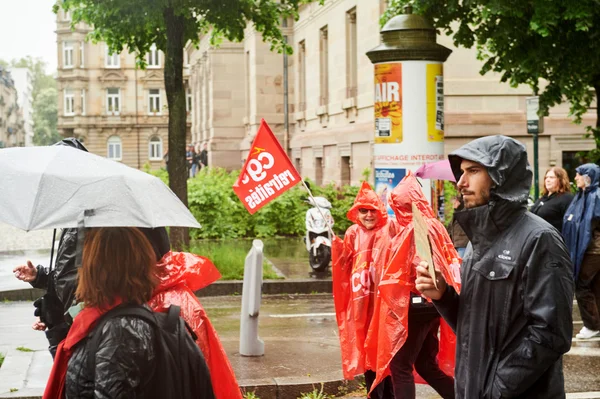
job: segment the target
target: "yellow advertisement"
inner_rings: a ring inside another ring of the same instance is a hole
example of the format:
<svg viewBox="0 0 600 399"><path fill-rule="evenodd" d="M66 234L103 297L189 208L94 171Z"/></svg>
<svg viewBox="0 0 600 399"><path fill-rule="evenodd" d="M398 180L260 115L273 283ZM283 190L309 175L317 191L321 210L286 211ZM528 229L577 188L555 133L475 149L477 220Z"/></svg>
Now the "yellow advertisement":
<svg viewBox="0 0 600 399"><path fill-rule="evenodd" d="M402 128L402 64L398 63L392 63L388 64L375 64L375 99L374 103L375 117L375 138L374 142L377 144L390 143L401 143L403 139Z"/></svg>
<svg viewBox="0 0 600 399"><path fill-rule="evenodd" d="M443 82L443 64L427 64L426 75L427 85L426 89L427 93L427 117L428 131L427 138L429 142L442 142L444 139L444 105Z"/></svg>

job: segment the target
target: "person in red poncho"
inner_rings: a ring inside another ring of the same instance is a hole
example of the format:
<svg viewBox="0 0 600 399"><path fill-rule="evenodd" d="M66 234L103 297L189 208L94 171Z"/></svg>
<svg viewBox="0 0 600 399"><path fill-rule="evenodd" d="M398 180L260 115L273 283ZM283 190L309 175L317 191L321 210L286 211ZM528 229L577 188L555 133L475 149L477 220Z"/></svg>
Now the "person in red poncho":
<svg viewBox="0 0 600 399"><path fill-rule="evenodd" d="M445 399L454 398L454 382L453 376L455 338L446 325L442 328L441 337L445 351L438 357L440 346L438 331L440 327L440 316L433 305L420 296L415 287L416 267L420 260L415 250L412 204L416 206L422 214L427 224L434 264L446 275L451 274L447 279L460 291L460 282L453 277L459 275L456 270L452 271L452 262L457 265L459 257L442 223L436 218L415 177L410 172L390 194L389 204L395 213L398 233L392 241L392 247L395 251L384 274L381 288L383 301L403 305L394 307L394 311L408 333L397 335L396 340L398 349L392 357L385 353L379 353L385 359L379 363L389 362L395 397L406 399L415 398L415 380L413 374L413 369ZM390 299L390 294L387 288L391 282L403 287L403 298Z"/></svg>
<svg viewBox="0 0 600 399"><path fill-rule="evenodd" d="M377 334L374 334L371 326L373 317L378 311L376 296L379 277L387 259L390 240L390 227L386 210L378 195L364 181L353 205L347 214L348 219L356 223L347 229L343 240L334 236L332 251L333 294L339 333L343 372L345 379L353 379L356 375L364 374L368 392L371 398L379 399L392 398L393 394L388 380L373 386L376 376L376 348Z"/></svg>
<svg viewBox="0 0 600 399"><path fill-rule="evenodd" d="M207 286L220 278L221 274L210 260L204 257L188 253L178 252L169 252L157 264L159 279L159 284L148 304L154 311L161 312L166 311L170 305L177 305L181 307L181 316L198 337L197 342L204 356L209 369L214 393L216 399L242 399L242 395L233 370L217 334L200 302L194 292Z"/></svg>

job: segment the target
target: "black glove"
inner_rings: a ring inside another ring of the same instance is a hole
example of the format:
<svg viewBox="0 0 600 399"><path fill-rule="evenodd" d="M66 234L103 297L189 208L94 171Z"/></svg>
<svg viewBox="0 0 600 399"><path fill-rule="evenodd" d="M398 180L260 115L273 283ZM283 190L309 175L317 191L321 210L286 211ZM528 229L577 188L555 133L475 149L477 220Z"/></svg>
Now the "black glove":
<svg viewBox="0 0 600 399"><path fill-rule="evenodd" d="M33 304L35 308L34 316L40 317L40 321L44 323L48 329L49 329L64 322L63 310L63 306L59 299L55 295L48 292L43 296L37 299Z"/></svg>

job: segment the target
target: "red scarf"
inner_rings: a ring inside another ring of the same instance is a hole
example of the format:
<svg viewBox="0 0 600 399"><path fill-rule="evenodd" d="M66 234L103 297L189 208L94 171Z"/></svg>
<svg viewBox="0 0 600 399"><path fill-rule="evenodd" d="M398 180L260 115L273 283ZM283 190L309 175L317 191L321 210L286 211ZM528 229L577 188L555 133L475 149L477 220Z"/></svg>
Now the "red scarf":
<svg viewBox="0 0 600 399"><path fill-rule="evenodd" d="M92 308L84 308L75 318L66 338L59 344L49 378L44 392L43 399L59 399L65 397L65 382L68 363L73 353L74 347L92 331L97 321L104 313L120 304L122 301L118 301L112 306L106 309Z"/></svg>

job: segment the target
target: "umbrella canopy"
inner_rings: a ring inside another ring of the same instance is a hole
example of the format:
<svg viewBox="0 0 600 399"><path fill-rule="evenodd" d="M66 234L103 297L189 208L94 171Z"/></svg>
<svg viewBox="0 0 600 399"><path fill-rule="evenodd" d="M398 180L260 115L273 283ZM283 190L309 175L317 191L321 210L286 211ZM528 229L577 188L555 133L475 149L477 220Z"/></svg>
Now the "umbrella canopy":
<svg viewBox="0 0 600 399"><path fill-rule="evenodd" d="M79 219L85 214L85 227L131 226L136 227L185 226L201 227L188 209L170 189L158 178L114 161L66 146L40 147L10 148L0 150L0 221L28 231L41 229L77 227Z"/></svg>
<svg viewBox="0 0 600 399"><path fill-rule="evenodd" d="M424 164L417 169L415 176L425 179L429 179L446 180L455 182L456 181L449 162L448 160L443 160L441 161Z"/></svg>

